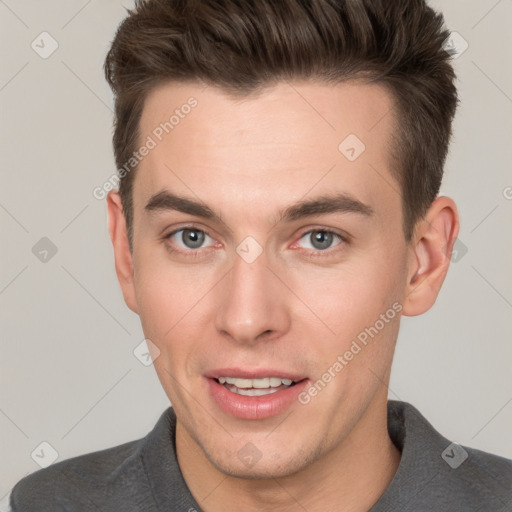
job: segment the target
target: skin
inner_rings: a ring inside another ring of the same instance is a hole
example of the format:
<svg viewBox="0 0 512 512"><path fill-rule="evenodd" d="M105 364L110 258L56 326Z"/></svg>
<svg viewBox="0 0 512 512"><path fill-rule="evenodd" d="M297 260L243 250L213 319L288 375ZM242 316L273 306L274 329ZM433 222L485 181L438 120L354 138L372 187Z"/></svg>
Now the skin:
<svg viewBox="0 0 512 512"><path fill-rule="evenodd" d="M439 196L416 227L412 241L404 240L400 187L392 175L388 146L394 127L393 102L382 86L347 83L333 86L314 81L278 84L258 95L235 99L219 89L192 83L168 83L152 91L146 100L140 125L141 141L192 95L199 103L140 163L134 182L133 253L129 247L120 199L116 191L108 195L109 220L117 273L127 305L140 316L145 335L159 348L153 365L178 417L176 442L179 466L192 493L205 512L244 510L249 511L327 510L366 511L377 501L391 481L401 458L388 436L386 424L387 386L401 314L413 316L427 311L435 301L446 274L458 228L458 216L453 200ZM204 374L215 368L230 367L257 369L272 368L304 375L313 383L346 351L358 334L373 324L396 302L403 308L306 406L296 401L284 413L262 420L238 419L221 411L207 391ZM279 221L279 213L296 202L343 193L370 207L372 214L344 211ZM164 190L206 204L217 216L208 219L170 209L144 209L152 197ZM348 134L356 134L367 149L351 163L337 148ZM168 238L171 232L191 226L208 234L201 249L188 248L179 234ZM264 251L249 264L235 250L248 235L254 238ZM337 233L328 249L318 249L309 236L314 229ZM262 457L248 467L236 453L250 442Z"/></svg>

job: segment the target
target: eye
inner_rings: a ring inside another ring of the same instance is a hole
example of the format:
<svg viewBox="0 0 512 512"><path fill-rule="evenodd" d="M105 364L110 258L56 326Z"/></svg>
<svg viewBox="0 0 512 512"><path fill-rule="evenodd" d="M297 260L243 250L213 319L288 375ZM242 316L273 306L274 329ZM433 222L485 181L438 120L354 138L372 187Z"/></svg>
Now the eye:
<svg viewBox="0 0 512 512"><path fill-rule="evenodd" d="M341 236L337 234L330 231L324 230L314 230L306 233L299 239L299 245L302 241L302 247L307 249L311 249L320 251L324 251L334 246L339 245L343 240Z"/></svg>
<svg viewBox="0 0 512 512"><path fill-rule="evenodd" d="M213 239L203 231L198 229L192 228L184 228L169 234L167 238L180 248L185 249L198 249L202 248L206 241L213 242Z"/></svg>

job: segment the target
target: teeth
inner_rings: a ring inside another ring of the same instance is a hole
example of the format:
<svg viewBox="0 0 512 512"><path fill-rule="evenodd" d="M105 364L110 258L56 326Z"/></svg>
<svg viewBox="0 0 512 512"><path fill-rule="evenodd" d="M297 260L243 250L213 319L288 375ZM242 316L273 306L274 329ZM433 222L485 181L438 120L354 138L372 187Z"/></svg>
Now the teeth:
<svg viewBox="0 0 512 512"><path fill-rule="evenodd" d="M263 386L260 387L280 387L278 386L282 385L282 380L278 378L271 377L271 378L264 379L260 379L263 381L267 381L269 385ZM256 385L256 380L254 380L254 387L259 387L257 386Z"/></svg>
<svg viewBox="0 0 512 512"><path fill-rule="evenodd" d="M241 395L248 396L262 396L274 393L278 391L277 389L268 388L264 389L245 389L235 388L234 390L230 388L230 391L234 392Z"/></svg>
<svg viewBox="0 0 512 512"><path fill-rule="evenodd" d="M260 378L252 379L245 379L229 377L219 377L218 379L219 383L224 384L230 384L240 389L261 389L276 388L282 386L289 386L294 382L290 379L273 377ZM254 394L249 396L255 396Z"/></svg>

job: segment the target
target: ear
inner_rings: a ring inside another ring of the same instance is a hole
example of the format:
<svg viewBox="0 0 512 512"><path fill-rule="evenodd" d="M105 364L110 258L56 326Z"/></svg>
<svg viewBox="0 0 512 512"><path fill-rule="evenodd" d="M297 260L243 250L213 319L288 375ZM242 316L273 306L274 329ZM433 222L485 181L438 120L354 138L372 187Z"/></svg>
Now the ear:
<svg viewBox="0 0 512 512"><path fill-rule="evenodd" d="M453 247L459 231L459 222L456 204L449 197L438 197L431 205L426 215L417 225L412 239L410 243L409 272L403 307L403 314L407 316L413 316L421 314L429 310L435 302L445 278L449 267Z"/></svg>
<svg viewBox="0 0 512 512"><path fill-rule="evenodd" d="M126 225L121 199L118 192L112 190L107 197L107 203L109 230L114 252L116 273L121 287L125 302L132 311L138 313L134 283L134 278L132 256L130 248Z"/></svg>

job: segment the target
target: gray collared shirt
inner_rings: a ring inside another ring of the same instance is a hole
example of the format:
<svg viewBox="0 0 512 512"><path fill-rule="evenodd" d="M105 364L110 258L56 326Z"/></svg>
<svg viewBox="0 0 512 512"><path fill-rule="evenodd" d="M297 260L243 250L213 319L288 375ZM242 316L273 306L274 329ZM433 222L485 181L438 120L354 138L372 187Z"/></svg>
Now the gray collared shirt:
<svg viewBox="0 0 512 512"><path fill-rule="evenodd" d="M176 415L170 406L162 415L151 432L145 438L114 447L65 460L27 476L17 483L11 492L10 503L12 512L156 512L160 511L201 512L201 508L190 493L177 462L175 443ZM454 512L512 512L512 461L477 450L454 444L439 434L413 406L403 402L388 401L388 429L391 438L402 454L398 470L389 486L370 512L386 512L390 511L415 512L447 511Z"/></svg>

